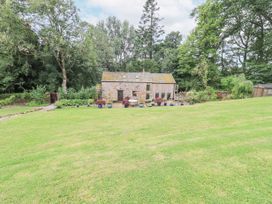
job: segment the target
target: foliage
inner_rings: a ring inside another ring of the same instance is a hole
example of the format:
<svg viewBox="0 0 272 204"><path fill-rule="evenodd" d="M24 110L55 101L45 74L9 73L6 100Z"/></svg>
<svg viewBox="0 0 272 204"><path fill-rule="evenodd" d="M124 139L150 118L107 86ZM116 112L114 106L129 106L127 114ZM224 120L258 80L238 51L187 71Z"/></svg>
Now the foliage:
<svg viewBox="0 0 272 204"><path fill-rule="evenodd" d="M270 16L272 15L272 2L267 0L255 1L251 1L243 0L239 1L231 0L207 0L205 3L197 7L192 14L195 18L197 22L196 28L188 37L185 43L180 47L179 60L179 68L175 71L175 75L182 90L199 89L205 89L205 84L203 80L199 79L199 74L195 75L193 69L204 67L208 64L207 75L207 84L216 88L220 85L220 77L232 75L243 74L254 83L266 83L271 82L272 66L271 67L272 51L272 43L271 39L272 33L272 21Z"/></svg>
<svg viewBox="0 0 272 204"><path fill-rule="evenodd" d="M159 16L158 12L160 8L156 0L146 0L146 2L143 9L143 13L141 19L139 27L137 31L137 37L138 51L141 58L146 59L153 59L153 57L155 50L156 45L160 39L160 38L164 33L163 26L160 25L160 21L162 20Z"/></svg>
<svg viewBox="0 0 272 204"><path fill-rule="evenodd" d="M96 99L96 104L99 105L106 105L106 101L103 99L98 99L97 101Z"/></svg>
<svg viewBox="0 0 272 204"><path fill-rule="evenodd" d="M35 1L31 1L30 7L34 15L34 20L41 28L39 31L39 35L46 48L46 51L51 53L57 63L62 75L62 88L66 93L68 78L67 73L69 69L72 69L74 61L72 58L75 50L75 45L76 41L79 37L79 18L77 13L77 9L74 5L72 0L39 0Z"/></svg>
<svg viewBox="0 0 272 204"><path fill-rule="evenodd" d="M182 35L177 31L172 31L164 35L163 27L161 25L160 8L157 0L146 0L139 24L136 28L126 20L122 21L113 16L109 17L95 25L82 21L72 0L33 0L29 1L9 0L0 3L0 93L27 92L38 85L43 86L50 92L56 91L60 85L65 93L69 87L78 91L82 87L91 87L101 82L101 73L106 70L111 71L137 72L141 71L173 73L181 91L195 90L199 91L204 90L209 86L218 89L220 85L221 77L243 74L254 83L271 83L272 71L272 19L272 2L268 0L255 1L251 0L207 0L192 11L192 16L196 21L196 27L182 43Z"/></svg>
<svg viewBox="0 0 272 204"><path fill-rule="evenodd" d="M36 105L41 104L39 105L43 104L44 104L46 95L47 92L45 87L43 86L38 86L34 89L31 89L33 90L29 92L29 95L34 104L38 104Z"/></svg>
<svg viewBox="0 0 272 204"><path fill-rule="evenodd" d="M0 100L0 107L10 105L14 103L16 99L16 96L12 95L10 97Z"/></svg>
<svg viewBox="0 0 272 204"><path fill-rule="evenodd" d="M62 99L56 102L57 109L58 108L73 106L83 106L90 105L94 103L94 101L95 100L91 99L86 100L88 99Z"/></svg>
<svg viewBox="0 0 272 204"><path fill-rule="evenodd" d="M67 89L67 90L66 94L61 87L58 92L60 96L60 99L96 99L97 97L96 87L88 88L83 88L83 87L78 91L74 90L76 89L71 88Z"/></svg>
<svg viewBox="0 0 272 204"><path fill-rule="evenodd" d="M201 91L194 91L188 92L186 97L186 101L192 104L196 103L200 103L209 101L213 101L217 99L217 95L215 89L214 89L211 87L207 87L205 90Z"/></svg>
<svg viewBox="0 0 272 204"><path fill-rule="evenodd" d="M232 98L236 99L247 98L252 96L253 90L253 84L251 81L247 80L246 79L244 75L239 75L241 76L232 76L226 77L221 80L221 85L223 89L223 90L228 91L231 93Z"/></svg>
<svg viewBox="0 0 272 204"><path fill-rule="evenodd" d="M96 48L98 54L99 66L106 68L110 71L120 71L127 70L127 64L131 61L135 54L135 41L136 35L135 28L131 25L130 25L128 21L123 21L123 22L116 18L117 17L111 16L113 17L109 17L104 21L100 21L94 29L94 40Z"/></svg>
<svg viewBox="0 0 272 204"><path fill-rule="evenodd" d="M19 1L10 0L0 3L0 72L0 93L9 92L15 92L20 91L21 93L25 89L30 89L37 81L36 75L40 70L39 66L41 61L37 58L38 44L38 39L36 35L32 29L31 29L27 20L22 18L25 12L24 4Z"/></svg>

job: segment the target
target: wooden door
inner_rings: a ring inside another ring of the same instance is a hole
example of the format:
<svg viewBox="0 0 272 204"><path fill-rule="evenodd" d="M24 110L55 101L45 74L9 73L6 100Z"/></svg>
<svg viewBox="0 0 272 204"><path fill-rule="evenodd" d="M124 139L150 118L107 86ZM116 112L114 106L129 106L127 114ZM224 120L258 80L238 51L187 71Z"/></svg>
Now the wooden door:
<svg viewBox="0 0 272 204"><path fill-rule="evenodd" d="M118 101L123 101L123 90L118 90L118 94L117 92L118 97Z"/></svg>

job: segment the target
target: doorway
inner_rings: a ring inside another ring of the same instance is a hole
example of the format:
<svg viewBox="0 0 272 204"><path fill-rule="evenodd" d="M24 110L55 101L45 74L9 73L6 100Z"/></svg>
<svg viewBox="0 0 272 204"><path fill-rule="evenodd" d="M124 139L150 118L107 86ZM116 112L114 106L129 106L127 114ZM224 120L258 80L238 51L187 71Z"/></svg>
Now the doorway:
<svg viewBox="0 0 272 204"><path fill-rule="evenodd" d="M117 92L118 97L118 101L123 101L123 90L118 90L118 94Z"/></svg>

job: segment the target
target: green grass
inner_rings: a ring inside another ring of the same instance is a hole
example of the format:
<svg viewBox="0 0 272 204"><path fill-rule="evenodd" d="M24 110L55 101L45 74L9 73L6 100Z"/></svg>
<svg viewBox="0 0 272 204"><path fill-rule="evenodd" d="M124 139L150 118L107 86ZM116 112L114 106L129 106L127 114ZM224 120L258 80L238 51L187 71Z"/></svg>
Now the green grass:
<svg viewBox="0 0 272 204"><path fill-rule="evenodd" d="M0 117L3 116L10 115L10 114L25 113L23 112L29 111L35 108L31 107L25 106L10 106L8 107L4 107L0 108Z"/></svg>
<svg viewBox="0 0 272 204"><path fill-rule="evenodd" d="M268 203L272 203L272 98L254 99L208 103L187 107L167 107L144 109L90 109L86 108L72 109L64 109L48 112L36 112L0 122L0 203L132 203Z"/></svg>

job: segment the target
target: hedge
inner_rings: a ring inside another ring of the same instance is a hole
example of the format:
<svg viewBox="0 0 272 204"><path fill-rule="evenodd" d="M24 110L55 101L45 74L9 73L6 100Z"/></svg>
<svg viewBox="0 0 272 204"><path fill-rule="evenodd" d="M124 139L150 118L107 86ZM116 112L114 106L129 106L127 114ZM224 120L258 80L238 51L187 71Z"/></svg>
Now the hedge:
<svg viewBox="0 0 272 204"><path fill-rule="evenodd" d="M90 105L94 103L94 100L92 99L73 99L69 100L67 99L63 99L56 102L57 109L58 108L66 107L77 106L85 106Z"/></svg>

